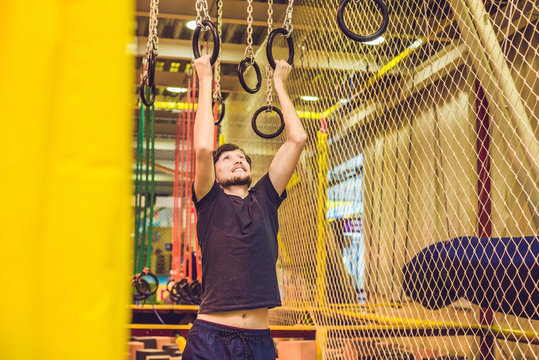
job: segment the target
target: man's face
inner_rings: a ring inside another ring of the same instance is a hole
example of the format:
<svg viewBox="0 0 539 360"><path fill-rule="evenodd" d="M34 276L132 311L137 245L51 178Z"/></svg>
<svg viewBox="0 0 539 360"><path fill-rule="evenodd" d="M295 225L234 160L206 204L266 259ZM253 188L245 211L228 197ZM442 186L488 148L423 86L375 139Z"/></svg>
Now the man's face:
<svg viewBox="0 0 539 360"><path fill-rule="evenodd" d="M239 185L244 185L249 186L251 183L251 169L244 154L239 150L223 152L215 164L215 174L217 182L224 187Z"/></svg>

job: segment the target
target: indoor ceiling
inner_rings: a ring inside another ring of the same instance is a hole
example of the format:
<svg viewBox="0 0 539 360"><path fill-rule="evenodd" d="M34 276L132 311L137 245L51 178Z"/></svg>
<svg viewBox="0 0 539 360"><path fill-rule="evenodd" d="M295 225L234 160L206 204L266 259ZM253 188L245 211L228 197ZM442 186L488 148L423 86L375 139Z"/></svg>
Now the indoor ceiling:
<svg viewBox="0 0 539 360"><path fill-rule="evenodd" d="M403 2L388 2L390 20L383 45L375 47L359 46L351 41L346 41L336 25L335 14L339 1L295 0L293 21L296 55L294 75L289 81L302 82L303 87L313 81L327 81L329 86L312 86L316 96L326 104L334 104L339 101L338 86L354 72L369 76L378 72L416 39L419 34L431 34L428 47L424 47L409 57L407 67L396 66L386 73L380 83L386 86L399 81L408 74L410 67L418 66L439 49L459 38L454 26L445 26L440 32L432 33L430 29L451 14L446 0L430 0L425 3L415 0L407 0ZM185 25L196 18L196 2L192 0L159 0L158 31L159 44L155 80L157 91L156 102L162 105L156 108L156 194L163 196L172 195L174 160L175 130L181 111L175 104L187 102L187 95L170 92L167 87L187 87L193 60L192 39L193 32ZM231 101L235 107L246 109L244 101L246 94L239 84L237 73L238 62L244 57L247 29L247 0L223 0L221 59L221 90L229 109ZM136 0L136 73L133 84L134 124L138 123L140 110L138 106L138 88L148 34L150 0ZM267 35L268 4L265 0L253 0L253 48L255 53L265 42ZM251 127L235 119L226 118L229 134L251 134L234 138L250 153L257 145L253 139ZM273 17L274 27L281 26L289 0L273 0ZM299 111L315 111L313 105L299 99L299 95L291 92L291 98ZM217 22L217 0L207 0L209 13L213 22ZM492 15L508 1L487 1ZM307 16L297 16L305 12L320 14L316 24ZM320 36L330 36L338 41L325 41L324 45L316 39ZM320 44L315 51L304 46L312 43ZM426 8L427 16L418 17ZM280 44L276 47L285 47L282 39ZM169 109L163 104L173 104ZM289 83L289 89L295 84Z"/></svg>

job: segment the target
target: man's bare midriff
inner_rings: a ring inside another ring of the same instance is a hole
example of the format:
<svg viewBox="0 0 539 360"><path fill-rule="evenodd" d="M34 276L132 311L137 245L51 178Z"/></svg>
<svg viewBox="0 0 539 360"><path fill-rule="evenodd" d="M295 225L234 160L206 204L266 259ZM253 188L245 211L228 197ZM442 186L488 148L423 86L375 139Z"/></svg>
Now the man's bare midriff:
<svg viewBox="0 0 539 360"><path fill-rule="evenodd" d="M268 308L257 308L259 309L244 310L198 314L197 319L211 322L223 325L247 329L268 329L269 325Z"/></svg>

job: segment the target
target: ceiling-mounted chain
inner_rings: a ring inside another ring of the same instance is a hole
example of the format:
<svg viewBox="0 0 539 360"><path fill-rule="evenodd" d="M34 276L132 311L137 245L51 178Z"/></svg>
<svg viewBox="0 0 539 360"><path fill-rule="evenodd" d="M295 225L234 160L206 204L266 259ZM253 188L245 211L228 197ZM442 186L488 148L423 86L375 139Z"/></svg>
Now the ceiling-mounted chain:
<svg viewBox="0 0 539 360"><path fill-rule="evenodd" d="M146 55L149 56L153 51L156 55L158 51L159 40L157 35L158 15L158 10L159 0L151 0L150 5L149 33L148 38L146 49Z"/></svg>
<svg viewBox="0 0 539 360"><path fill-rule="evenodd" d="M294 0L289 0L288 6L287 6L285 18L283 24L283 28L287 30L289 34L285 37L289 37L291 34L293 29L292 20L293 4Z"/></svg>
<svg viewBox="0 0 539 360"><path fill-rule="evenodd" d="M144 105L149 106L153 105L156 96L155 77L156 58L158 53L159 41L157 34L158 18L158 8L159 0L150 0L150 15L148 29L148 37L145 57L143 58L142 65L141 81L139 87L139 94ZM149 95L149 99L146 97Z"/></svg>
<svg viewBox="0 0 539 360"><path fill-rule="evenodd" d="M196 14L197 12L196 18L196 22L197 26L201 26L202 20L211 20L211 19L208 12L208 5L207 0L197 0L196 3Z"/></svg>
<svg viewBox="0 0 539 360"><path fill-rule="evenodd" d="M272 83L273 71L272 67L267 63L265 68L266 78L266 105L271 109L273 101L272 94ZM273 21L273 10L272 8L273 4L273 0L268 0L268 38L271 33L272 29Z"/></svg>
<svg viewBox="0 0 539 360"><path fill-rule="evenodd" d="M247 46L244 54L244 58L248 57L251 61L252 64L254 59L254 54L252 46L253 42L252 36L253 32L252 26L253 20L252 12L253 12L252 0L247 0Z"/></svg>
<svg viewBox="0 0 539 360"><path fill-rule="evenodd" d="M215 89L213 95L213 100L217 102L223 101L222 100L220 85L220 48L219 50L219 54L215 63L215 72L214 70L215 84L216 82ZM217 24L218 36L220 40L222 37L222 8L223 4L222 0L218 0L217 3L218 14L217 19Z"/></svg>

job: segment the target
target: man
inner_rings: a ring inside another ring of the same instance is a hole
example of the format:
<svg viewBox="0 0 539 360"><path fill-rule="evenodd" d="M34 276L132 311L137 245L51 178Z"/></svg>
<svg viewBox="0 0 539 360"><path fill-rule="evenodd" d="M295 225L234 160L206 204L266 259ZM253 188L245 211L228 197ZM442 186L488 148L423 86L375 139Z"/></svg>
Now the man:
<svg viewBox="0 0 539 360"><path fill-rule="evenodd" d="M212 108L212 71L208 56L197 58L194 63L199 79L199 91L198 106L194 127L194 145L196 156L196 169L193 198L198 215L197 232L202 254L203 276L202 283L203 293L198 315L189 334L183 360L200 359L275 359L274 347L269 330L268 309L281 305L275 269L278 254L277 241L278 224L277 209L286 196L285 188L295 168L306 141L306 135L285 87L291 66L282 60L277 60L274 76L275 89L279 99L284 119L287 138L274 157L267 173L250 190L251 178L251 160L240 148L231 144L223 145L213 153L214 127Z"/></svg>

